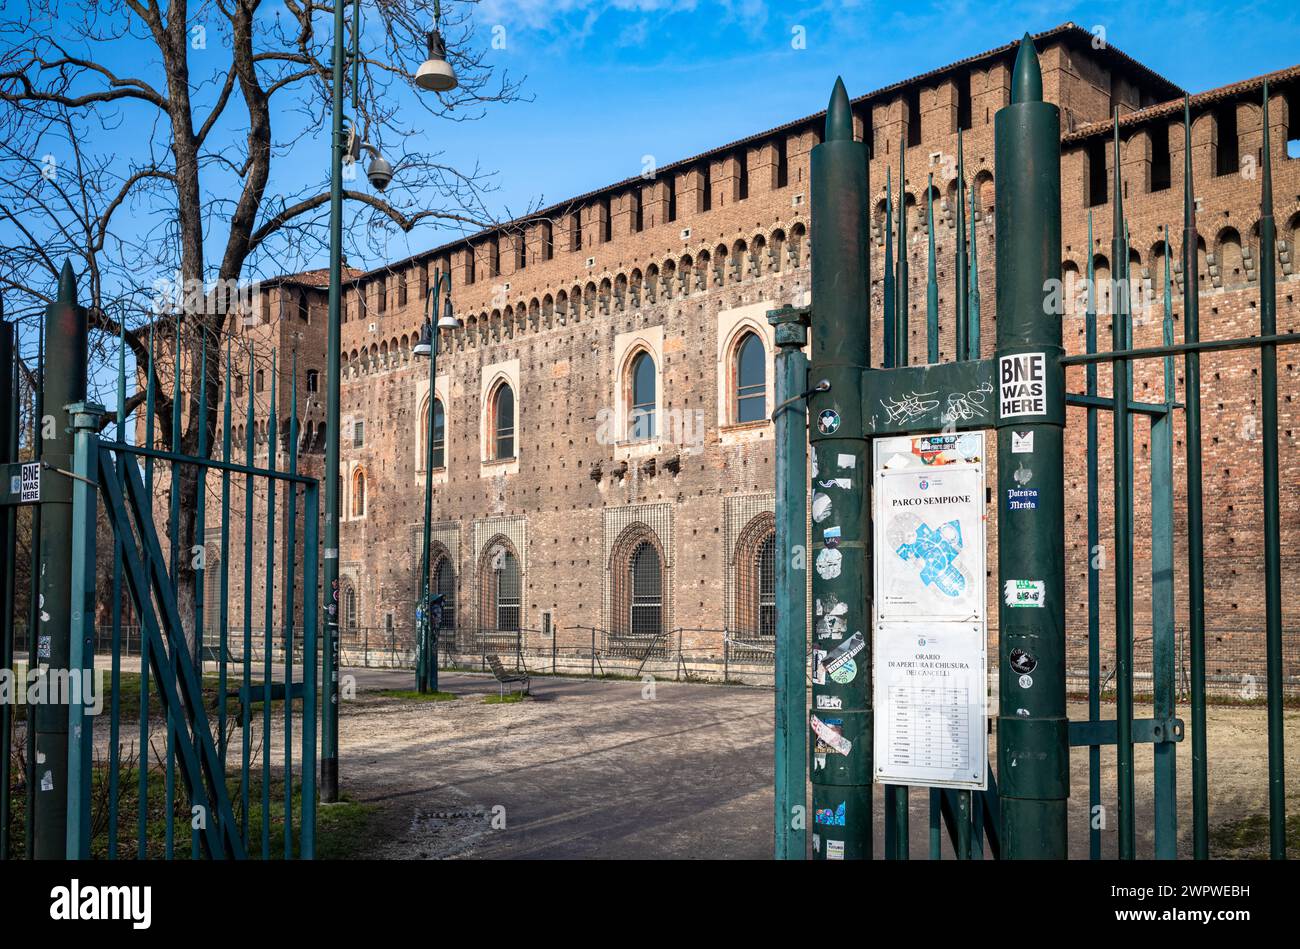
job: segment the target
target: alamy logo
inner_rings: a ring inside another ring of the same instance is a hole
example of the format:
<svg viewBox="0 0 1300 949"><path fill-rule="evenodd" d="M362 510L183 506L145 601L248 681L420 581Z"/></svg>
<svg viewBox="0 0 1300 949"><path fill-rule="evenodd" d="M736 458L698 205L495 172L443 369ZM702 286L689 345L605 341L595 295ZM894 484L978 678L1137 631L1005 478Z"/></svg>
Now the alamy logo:
<svg viewBox="0 0 1300 949"><path fill-rule="evenodd" d="M51 891L50 917L54 920L129 920L136 930L149 929L151 922L151 886L124 886L82 886L75 877L68 886L56 886Z"/></svg>

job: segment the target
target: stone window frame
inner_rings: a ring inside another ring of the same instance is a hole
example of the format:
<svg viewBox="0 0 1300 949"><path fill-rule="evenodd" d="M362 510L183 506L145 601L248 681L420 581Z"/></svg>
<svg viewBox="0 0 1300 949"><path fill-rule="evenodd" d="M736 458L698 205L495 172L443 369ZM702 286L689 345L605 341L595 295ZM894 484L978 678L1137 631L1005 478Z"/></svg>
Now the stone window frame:
<svg viewBox="0 0 1300 949"><path fill-rule="evenodd" d="M603 426L605 440L613 445L615 461L656 454L665 442L665 434L669 428L664 410L665 369L663 331L662 324L616 335L613 349L616 371L611 394L613 412L604 412L606 420L612 413L613 429ZM651 438L634 440L628 438L632 401L632 364L641 352L647 353L655 366L655 432Z"/></svg>
<svg viewBox="0 0 1300 949"><path fill-rule="evenodd" d="M715 368L717 383L716 421L722 445L726 445L774 437L774 426L770 419L774 407L775 353L775 330L766 319L766 312L776 306L773 302L765 300L721 311L716 316L718 346ZM763 419L742 423L736 421L737 360L741 342L748 333L754 333L765 348L765 411Z"/></svg>
<svg viewBox="0 0 1300 949"><path fill-rule="evenodd" d="M522 447L522 426L523 404L521 396L523 391L520 381L520 364L518 358L483 367L480 378L480 410L479 414L480 476L485 477L518 473ZM501 459L496 457L495 407L496 393L502 384L510 385L514 398L514 457Z"/></svg>
<svg viewBox="0 0 1300 949"><path fill-rule="evenodd" d="M434 596L440 592L447 592L444 602L443 619L440 632L454 631L459 620L459 583L460 577L459 566L451 552L443 543L437 540L430 540L430 566L429 575L430 591ZM439 586L439 572L445 563L451 570L451 582L449 591L440 591ZM417 556L422 558L422 550Z"/></svg>
<svg viewBox="0 0 1300 949"><path fill-rule="evenodd" d="M425 470L425 433L427 429L426 415L429 403L429 387L426 373L425 379L417 381L415 399L418 407L415 417L415 424L419 429L413 433L414 459L413 470L416 476L417 486L422 489ZM435 379L434 396L444 409L444 454L443 465L433 467L432 480L435 485L447 484L449 478L451 417L449 409L450 379L448 375L440 375Z"/></svg>
<svg viewBox="0 0 1300 949"><path fill-rule="evenodd" d="M660 637L666 634L670 614L671 580L667 566L667 558L662 541L654 530L643 521L638 520L626 525L613 544L609 555L610 591L610 633L615 636L632 637L633 580L632 573L635 557L643 545L648 544L653 548L658 559L660 572Z"/></svg>
<svg viewBox="0 0 1300 949"><path fill-rule="evenodd" d="M497 595L497 571L492 569L491 560L500 548L504 548L516 563L519 575L518 629L525 629L525 605L527 585L523 561L513 542L502 533L496 533L489 538L478 555L477 584L476 598L478 607L477 616L479 629L499 629L500 604ZM485 619L491 619L491 624L485 624Z"/></svg>
<svg viewBox="0 0 1300 949"><path fill-rule="evenodd" d="M774 634L764 634L762 630L762 556L764 545L769 542L775 543L776 522L774 513L769 511L758 514L749 521L741 531L737 539L733 556L736 572L733 609L738 633L743 637L752 639L772 638Z"/></svg>
<svg viewBox="0 0 1300 949"><path fill-rule="evenodd" d="M348 484L348 502L349 520L365 519L368 512L368 503L369 479L364 465L355 464L349 473ZM361 496L360 513L357 513L357 486L359 481L361 488Z"/></svg>

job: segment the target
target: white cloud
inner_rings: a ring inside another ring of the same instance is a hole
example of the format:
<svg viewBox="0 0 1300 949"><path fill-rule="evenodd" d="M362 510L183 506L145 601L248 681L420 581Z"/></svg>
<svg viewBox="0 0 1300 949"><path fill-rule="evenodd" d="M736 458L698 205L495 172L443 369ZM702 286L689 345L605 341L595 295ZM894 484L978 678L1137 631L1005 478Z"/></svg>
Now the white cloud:
<svg viewBox="0 0 1300 949"><path fill-rule="evenodd" d="M574 28L582 30L581 24L591 25L601 14L611 11L645 15L691 11L697 8L697 0L482 0L474 17L479 26L501 23L511 26L550 32Z"/></svg>

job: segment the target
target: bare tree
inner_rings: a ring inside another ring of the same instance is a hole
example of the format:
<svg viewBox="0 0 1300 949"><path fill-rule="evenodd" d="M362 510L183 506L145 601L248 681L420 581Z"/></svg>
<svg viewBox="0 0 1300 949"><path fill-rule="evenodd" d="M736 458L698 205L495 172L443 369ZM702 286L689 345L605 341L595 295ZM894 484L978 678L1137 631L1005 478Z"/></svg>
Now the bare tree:
<svg viewBox="0 0 1300 949"><path fill-rule="evenodd" d="M52 0L31 1L0 16L0 282L10 316L32 325L54 292L62 259L71 257L93 325L91 367L116 366L116 337L121 332L143 379L153 330L159 355L158 432L165 446L194 455L205 430L207 446L214 445L223 340L233 332L229 288L321 261L328 239L333 3L314 0L88 0L78 8ZM436 0L369 0L362 4L356 86L348 89L350 127L386 152L398 173L382 197L357 186L356 175L346 175L344 198L353 205L344 237L358 257L376 250L387 235L426 223L472 230L493 223L484 201L493 179L479 167L456 169L428 147L436 120L463 121L480 117L488 107L520 99L520 84L488 64L474 33L471 2L442 5L440 24L460 85L452 93L405 95L434 19ZM171 445L173 334L180 334L184 426L179 445ZM182 550L193 546L196 472L188 465L181 482ZM207 413L199 417L200 365L206 365ZM131 391L126 405L134 410L144 391Z"/></svg>

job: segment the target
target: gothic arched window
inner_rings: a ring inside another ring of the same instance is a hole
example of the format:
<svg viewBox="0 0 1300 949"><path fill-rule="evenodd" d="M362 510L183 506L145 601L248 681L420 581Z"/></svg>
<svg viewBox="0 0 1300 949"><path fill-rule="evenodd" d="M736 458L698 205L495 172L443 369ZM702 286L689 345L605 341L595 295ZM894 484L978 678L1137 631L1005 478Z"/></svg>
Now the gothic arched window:
<svg viewBox="0 0 1300 949"><path fill-rule="evenodd" d="M366 515L366 476L363 468L357 468L354 473L352 483L351 514L353 518L360 518Z"/></svg>
<svg viewBox="0 0 1300 949"><path fill-rule="evenodd" d="M734 422L741 423L760 421L766 418L766 351L757 333L748 332L743 335L735 348L734 367Z"/></svg>
<svg viewBox="0 0 1300 949"><path fill-rule="evenodd" d="M432 468L437 469L445 467L445 415L441 399L433 399L433 453ZM420 449L419 464L424 466L427 455L429 418L427 408L422 417L419 438Z"/></svg>
<svg viewBox="0 0 1300 949"><path fill-rule="evenodd" d="M516 631L520 628L522 596L522 574L519 561L514 550L504 538L499 537L488 545L480 563L479 583L480 587L480 625L493 630Z"/></svg>
<svg viewBox="0 0 1300 949"><path fill-rule="evenodd" d="M489 435L493 449L491 460L507 460L515 457L515 400L513 391L508 383L502 382L494 390L490 400Z"/></svg>
<svg viewBox="0 0 1300 949"><path fill-rule="evenodd" d="M446 630L454 630L456 626L456 609L455 566L449 556L445 554L434 560L434 566L432 584L434 595L440 594L444 595L441 629Z"/></svg>
<svg viewBox="0 0 1300 949"><path fill-rule="evenodd" d="M657 549L648 541L644 541L635 550L628 566L631 594L629 628L633 636L657 637L662 633L663 591L662 566Z"/></svg>
<svg viewBox="0 0 1300 949"><path fill-rule="evenodd" d="M765 512L753 518L744 528L737 539L734 556L735 581L733 609L737 631L742 637L774 637L776 626L775 550L775 518L773 512Z"/></svg>
<svg viewBox="0 0 1300 949"><path fill-rule="evenodd" d="M654 438L656 434L656 369L654 361L650 354L643 350L634 357L630 365L630 391L628 435L629 440L646 440Z"/></svg>

